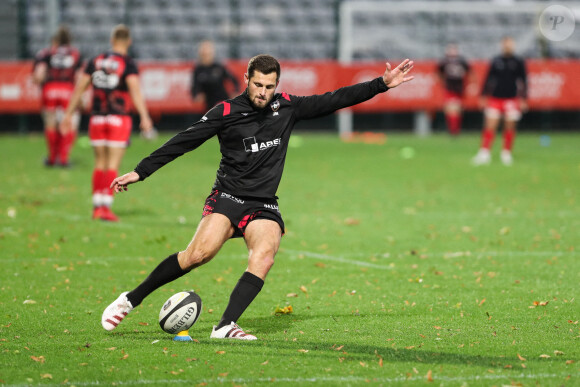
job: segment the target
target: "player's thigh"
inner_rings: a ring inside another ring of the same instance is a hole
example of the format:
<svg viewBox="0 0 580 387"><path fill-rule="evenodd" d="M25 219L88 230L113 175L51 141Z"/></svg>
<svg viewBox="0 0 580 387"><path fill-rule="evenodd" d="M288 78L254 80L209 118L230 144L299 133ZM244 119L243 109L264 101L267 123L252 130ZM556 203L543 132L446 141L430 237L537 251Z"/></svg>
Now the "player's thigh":
<svg viewBox="0 0 580 387"><path fill-rule="evenodd" d="M107 161L107 150L106 146L102 145L93 145L93 151L95 158L95 169L104 170L106 169Z"/></svg>
<svg viewBox="0 0 580 387"><path fill-rule="evenodd" d="M105 168L109 170L118 170L120 166L121 162L126 151L126 147L115 147L107 146L107 152L106 163Z"/></svg>
<svg viewBox="0 0 580 387"><path fill-rule="evenodd" d="M498 126L501 119L501 115L490 115L486 114L484 120L484 129L493 130L491 131L496 131Z"/></svg>
<svg viewBox="0 0 580 387"><path fill-rule="evenodd" d="M251 221L246 228L244 237L249 251L249 259L251 263L254 260L273 259L279 248L282 236L282 232L279 224L275 221L268 219L256 219Z"/></svg>
<svg viewBox="0 0 580 387"><path fill-rule="evenodd" d="M56 130L57 126L56 110L51 108L45 108L42 112L42 117L45 129L46 130Z"/></svg>
<svg viewBox="0 0 580 387"><path fill-rule="evenodd" d="M194 235L186 250L182 251L178 254L178 259L182 268L186 269L195 267L205 263L212 259L219 251L225 242L232 237L234 233L234 229L229 218L222 214L215 213L206 216L202 218Z"/></svg>

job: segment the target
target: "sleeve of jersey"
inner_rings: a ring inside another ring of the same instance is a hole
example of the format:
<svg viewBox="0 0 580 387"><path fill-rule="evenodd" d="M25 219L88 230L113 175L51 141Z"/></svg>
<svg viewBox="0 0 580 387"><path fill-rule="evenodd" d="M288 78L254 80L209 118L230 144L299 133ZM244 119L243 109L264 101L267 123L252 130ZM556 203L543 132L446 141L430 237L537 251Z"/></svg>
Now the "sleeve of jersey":
<svg viewBox="0 0 580 387"><path fill-rule="evenodd" d="M176 135L140 162L135 169L141 181L145 179L163 166L184 154L195 149L201 145L207 140L217 134L223 123L223 105L220 104L212 109L200 120L184 131Z"/></svg>
<svg viewBox="0 0 580 387"><path fill-rule="evenodd" d="M521 84L520 97L523 98L527 98L528 96L527 75L527 71L525 63L522 59L521 63L521 67L520 74Z"/></svg>
<svg viewBox="0 0 580 387"><path fill-rule="evenodd" d="M490 96L495 83L495 70L494 72L495 67L492 62L491 68L490 66L486 77L482 87L481 95L484 96Z"/></svg>
<svg viewBox="0 0 580 387"><path fill-rule="evenodd" d="M95 71L95 59L93 58L91 59L90 59L84 69L84 73L90 75L92 75Z"/></svg>
<svg viewBox="0 0 580 387"><path fill-rule="evenodd" d="M310 119L330 114L340 109L358 104L368 100L380 93L386 92L389 88L385 84L382 77L373 80L341 88L321 95L317 95L302 97L290 97L294 105L297 120L304 119Z"/></svg>
<svg viewBox="0 0 580 387"><path fill-rule="evenodd" d="M127 66L125 72L126 75L138 74L139 73L138 68L136 62L132 59L128 59L127 62Z"/></svg>

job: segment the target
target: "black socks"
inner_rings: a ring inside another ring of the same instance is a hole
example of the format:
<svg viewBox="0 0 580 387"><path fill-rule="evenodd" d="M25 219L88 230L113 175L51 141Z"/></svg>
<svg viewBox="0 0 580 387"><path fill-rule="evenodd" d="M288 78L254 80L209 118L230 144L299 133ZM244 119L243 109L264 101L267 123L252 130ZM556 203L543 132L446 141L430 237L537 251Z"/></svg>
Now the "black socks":
<svg viewBox="0 0 580 387"><path fill-rule="evenodd" d="M176 253L171 255L159 264L139 286L127 294L127 298L131 303L133 307L140 305L144 298L158 288L181 277L189 272L184 270L180 266L177 258L178 254Z"/></svg>
<svg viewBox="0 0 580 387"><path fill-rule="evenodd" d="M262 289L264 282L262 279L249 272L244 272L231 294L229 303L216 329L218 329L232 322L236 322L243 313Z"/></svg>

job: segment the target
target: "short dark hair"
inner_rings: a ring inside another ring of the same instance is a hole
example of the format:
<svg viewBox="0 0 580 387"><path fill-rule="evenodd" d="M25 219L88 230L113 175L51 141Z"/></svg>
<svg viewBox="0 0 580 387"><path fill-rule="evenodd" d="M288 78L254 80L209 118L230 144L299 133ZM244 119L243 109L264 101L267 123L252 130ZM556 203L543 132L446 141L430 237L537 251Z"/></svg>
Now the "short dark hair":
<svg viewBox="0 0 580 387"><path fill-rule="evenodd" d="M65 25L61 25L58 29L53 38L56 44L60 46L63 46L70 45L72 40L70 32L67 26Z"/></svg>
<svg viewBox="0 0 580 387"><path fill-rule="evenodd" d="M121 40L128 41L130 38L130 30L127 26L123 24L118 24L120 25L115 26L112 32L111 37L113 40Z"/></svg>
<svg viewBox="0 0 580 387"><path fill-rule="evenodd" d="M279 62L273 56L265 54L260 54L250 59L247 70L248 78L249 79L252 77L255 71L258 71L264 74L269 74L275 71L277 76L276 81L279 81L281 71Z"/></svg>

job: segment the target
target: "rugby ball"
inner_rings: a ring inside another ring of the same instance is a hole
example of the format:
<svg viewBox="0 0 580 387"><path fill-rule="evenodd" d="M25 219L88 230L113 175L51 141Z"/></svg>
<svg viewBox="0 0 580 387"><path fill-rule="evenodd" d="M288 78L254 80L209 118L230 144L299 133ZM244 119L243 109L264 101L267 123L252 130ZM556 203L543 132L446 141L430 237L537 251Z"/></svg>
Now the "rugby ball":
<svg viewBox="0 0 580 387"><path fill-rule="evenodd" d="M171 334L176 334L182 331L187 330L195 323L201 314L202 306L202 301L199 295L193 291L178 292L172 296L165 302L160 311L159 318L159 323L162 330Z"/></svg>

